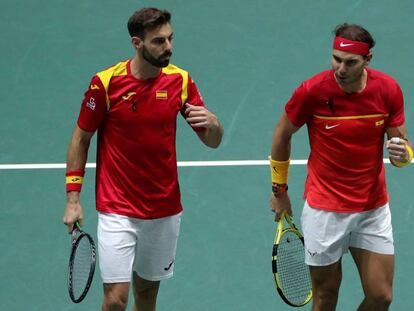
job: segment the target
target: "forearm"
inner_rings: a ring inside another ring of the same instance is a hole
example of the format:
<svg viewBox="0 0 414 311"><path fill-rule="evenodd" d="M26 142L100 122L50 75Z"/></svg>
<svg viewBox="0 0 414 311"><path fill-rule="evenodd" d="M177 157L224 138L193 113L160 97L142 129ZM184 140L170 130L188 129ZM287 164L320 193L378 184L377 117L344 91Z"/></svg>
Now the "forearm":
<svg viewBox="0 0 414 311"><path fill-rule="evenodd" d="M283 114L278 123L274 131L272 143L270 165L272 185L271 206L272 210L275 211L275 221L279 221L283 211L287 211L288 215L292 215L290 200L286 191L288 190L288 176L289 162L291 151L291 137L298 129L289 120L285 114Z"/></svg>
<svg viewBox="0 0 414 311"><path fill-rule="evenodd" d="M85 169L86 163L87 161L88 147L83 144L81 144L72 140L69 146L67 156L67 171L76 170L81 170Z"/></svg>
<svg viewBox="0 0 414 311"><path fill-rule="evenodd" d="M283 115L280 120L275 129L273 136L271 151L271 159L279 161L285 161L289 160L291 152L291 140L292 136L298 129L290 123L285 115Z"/></svg>
<svg viewBox="0 0 414 311"><path fill-rule="evenodd" d="M281 161L285 161L289 160L291 152L291 136L281 135L282 134L278 132L278 129L276 129L274 135L271 152L271 158L274 160Z"/></svg>
<svg viewBox="0 0 414 311"><path fill-rule="evenodd" d="M68 149L67 154L67 162L66 160L67 171L78 170L84 170L86 165L88 152L90 141L92 134L88 135L84 135L80 129L76 128L71 139Z"/></svg>
<svg viewBox="0 0 414 311"><path fill-rule="evenodd" d="M87 156L91 138L93 133L86 132L81 130L80 128L76 127L74 131L68 148L67 157L66 182L67 202L74 203L79 203L79 194L81 190L83 181L84 173L85 168L87 160Z"/></svg>
<svg viewBox="0 0 414 311"><path fill-rule="evenodd" d="M285 114L283 114L278 123L275 129L273 137L272 144L270 160L271 176L273 185L287 188L288 174L288 170L290 161L291 145L291 137L299 128L293 125ZM273 189L274 193L277 189Z"/></svg>
<svg viewBox="0 0 414 311"><path fill-rule="evenodd" d="M217 148L220 145L224 131L224 129L218 119L216 119L216 121L214 125L208 128L207 129L206 127L204 131L198 133L198 134L200 138L206 146L213 148Z"/></svg>
<svg viewBox="0 0 414 311"><path fill-rule="evenodd" d="M67 158L67 167L66 172L84 171L86 165L87 159L88 147L81 143L77 142L72 139L68 149ZM70 203L75 204L79 203L80 193L79 191L74 191L67 189L67 202Z"/></svg>

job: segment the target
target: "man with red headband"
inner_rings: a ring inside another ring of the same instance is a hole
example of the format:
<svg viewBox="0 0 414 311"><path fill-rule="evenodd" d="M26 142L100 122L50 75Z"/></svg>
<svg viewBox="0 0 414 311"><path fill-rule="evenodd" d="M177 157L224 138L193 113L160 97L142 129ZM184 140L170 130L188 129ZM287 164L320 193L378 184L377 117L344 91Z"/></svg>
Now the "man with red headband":
<svg viewBox="0 0 414 311"><path fill-rule="evenodd" d="M375 43L370 33L359 25L343 24L334 29L335 37L333 44L332 69L324 71L305 81L297 88L288 102L274 132L270 162L272 177L271 207L276 213L275 220L279 221L282 211L292 214L287 184L292 135L303 125L307 124L311 151L308 162L308 176L306 180L304 196L305 200L301 221L305 239L305 259L310 268L314 293L312 310L335 310L342 276L341 258L349 249L358 269L365 297L357 310L387 310L392 300L392 284L394 264L394 250L388 192L386 188L383 158L384 134L388 139L385 143L391 163L398 168L408 165L413 157L412 148L406 136L403 95L398 83L390 76L367 67L373 57L371 51Z"/></svg>

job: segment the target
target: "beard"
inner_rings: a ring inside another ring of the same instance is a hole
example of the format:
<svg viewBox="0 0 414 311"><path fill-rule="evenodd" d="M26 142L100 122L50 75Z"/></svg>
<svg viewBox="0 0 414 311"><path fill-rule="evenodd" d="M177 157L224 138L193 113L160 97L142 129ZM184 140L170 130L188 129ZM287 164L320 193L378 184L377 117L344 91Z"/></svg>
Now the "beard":
<svg viewBox="0 0 414 311"><path fill-rule="evenodd" d="M147 62L156 67L161 68L165 67L169 65L170 58L172 54L170 51L166 52L160 56L159 57L155 57L147 50L145 46L143 46L142 56Z"/></svg>

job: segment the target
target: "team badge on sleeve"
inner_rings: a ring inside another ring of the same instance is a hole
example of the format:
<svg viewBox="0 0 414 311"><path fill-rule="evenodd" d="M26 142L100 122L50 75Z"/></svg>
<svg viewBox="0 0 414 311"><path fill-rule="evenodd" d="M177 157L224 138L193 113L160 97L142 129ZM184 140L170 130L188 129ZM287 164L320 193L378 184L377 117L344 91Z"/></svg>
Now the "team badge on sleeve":
<svg viewBox="0 0 414 311"><path fill-rule="evenodd" d="M89 101L87 101L86 106L92 110L95 111L96 107L96 105L94 97L90 97Z"/></svg>

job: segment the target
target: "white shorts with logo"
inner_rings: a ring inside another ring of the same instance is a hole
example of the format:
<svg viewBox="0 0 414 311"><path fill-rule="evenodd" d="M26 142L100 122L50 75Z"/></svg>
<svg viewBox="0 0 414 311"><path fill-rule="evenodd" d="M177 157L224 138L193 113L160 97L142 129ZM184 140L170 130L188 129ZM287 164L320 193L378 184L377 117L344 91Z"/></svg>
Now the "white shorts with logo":
<svg viewBox="0 0 414 311"><path fill-rule="evenodd" d="M354 213L339 213L326 211L310 207L306 201L302 213L301 222L305 243L305 260L308 265L315 266L324 266L332 264L339 261L343 254L348 252L349 247L364 249L375 253L392 255L394 252L393 235L392 230L390 209L388 204L378 208L364 212Z"/></svg>
<svg viewBox="0 0 414 311"><path fill-rule="evenodd" d="M177 242L180 227L181 217L181 213L171 216L163 218L147 220L139 219L113 214L98 213L98 241L99 265L101 272L101 276L104 283L113 283L130 282L134 270L141 278L152 281L157 281L172 277L173 273Z"/></svg>

